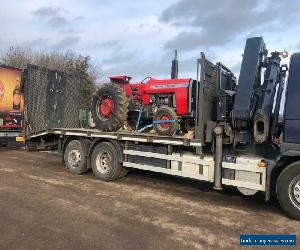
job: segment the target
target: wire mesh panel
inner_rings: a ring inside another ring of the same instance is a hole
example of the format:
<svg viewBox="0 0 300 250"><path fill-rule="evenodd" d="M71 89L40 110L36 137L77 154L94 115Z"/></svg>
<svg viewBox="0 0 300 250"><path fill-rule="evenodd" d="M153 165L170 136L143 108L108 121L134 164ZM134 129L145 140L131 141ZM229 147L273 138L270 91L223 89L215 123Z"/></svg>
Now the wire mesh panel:
<svg viewBox="0 0 300 250"><path fill-rule="evenodd" d="M81 92L80 92L82 81L80 77L79 76L75 76L67 75L66 77L65 98L64 112L63 123L63 127L67 128L78 127L79 127L79 118L80 100L80 96Z"/></svg>
<svg viewBox="0 0 300 250"><path fill-rule="evenodd" d="M63 125L64 108L65 102L64 103L65 89L65 78L63 74L63 73L55 71L48 71L47 97L46 100L46 119L48 127L62 127Z"/></svg>
<svg viewBox="0 0 300 250"><path fill-rule="evenodd" d="M45 117L46 115L46 98L48 79L48 70L43 68L39 68L33 65L28 65L24 89L25 105L25 120L26 132L36 132L47 128L47 122Z"/></svg>
<svg viewBox="0 0 300 250"><path fill-rule="evenodd" d="M25 74L24 88L25 104L25 129L27 134L35 133L49 128L70 127L76 128L79 127L80 92L81 82L80 77L74 76L67 76L61 72L50 70L32 65L28 65Z"/></svg>

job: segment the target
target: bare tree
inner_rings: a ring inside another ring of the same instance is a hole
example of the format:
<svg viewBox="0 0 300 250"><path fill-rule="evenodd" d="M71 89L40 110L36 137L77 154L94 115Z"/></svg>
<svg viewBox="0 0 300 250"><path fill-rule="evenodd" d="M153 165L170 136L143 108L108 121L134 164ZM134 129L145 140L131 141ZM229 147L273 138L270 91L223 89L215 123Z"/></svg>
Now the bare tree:
<svg viewBox="0 0 300 250"><path fill-rule="evenodd" d="M11 46L4 54L1 55L1 62L6 65L11 66L22 69L24 69L28 63L33 63L34 59L34 57L33 53L31 49L26 47L23 48L19 47L15 47Z"/></svg>

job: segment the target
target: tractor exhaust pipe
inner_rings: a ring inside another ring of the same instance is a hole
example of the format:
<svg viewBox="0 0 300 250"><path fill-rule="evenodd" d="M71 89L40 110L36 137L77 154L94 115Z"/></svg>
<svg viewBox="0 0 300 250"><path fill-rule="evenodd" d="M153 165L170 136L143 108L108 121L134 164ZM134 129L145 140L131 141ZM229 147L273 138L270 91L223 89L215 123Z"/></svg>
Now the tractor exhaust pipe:
<svg viewBox="0 0 300 250"><path fill-rule="evenodd" d="M177 54L177 50L175 50L174 59L172 60L171 73L171 79L177 79L178 77L178 65Z"/></svg>

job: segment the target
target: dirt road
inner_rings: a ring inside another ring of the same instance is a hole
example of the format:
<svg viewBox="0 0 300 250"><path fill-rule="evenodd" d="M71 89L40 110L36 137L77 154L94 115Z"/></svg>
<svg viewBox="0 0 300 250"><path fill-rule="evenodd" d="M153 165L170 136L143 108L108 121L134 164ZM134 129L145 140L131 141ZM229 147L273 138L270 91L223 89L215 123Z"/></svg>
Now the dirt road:
<svg viewBox="0 0 300 250"><path fill-rule="evenodd" d="M19 149L0 148L0 249L178 249L239 248L239 233L291 233L300 234L300 223L287 218L283 213L276 202L264 203L262 196L246 198L231 190L225 190L219 193L211 189L210 184L193 181L141 171L133 171L127 177L117 181L108 183L95 180L91 172L81 176L71 175L64 170L60 157L53 153L39 152L29 153Z"/></svg>

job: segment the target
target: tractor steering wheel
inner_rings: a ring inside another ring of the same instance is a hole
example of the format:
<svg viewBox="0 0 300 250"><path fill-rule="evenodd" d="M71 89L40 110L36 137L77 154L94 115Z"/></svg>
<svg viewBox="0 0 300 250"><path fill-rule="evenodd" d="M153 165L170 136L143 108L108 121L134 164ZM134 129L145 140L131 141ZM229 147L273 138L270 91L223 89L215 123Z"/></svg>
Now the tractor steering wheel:
<svg viewBox="0 0 300 250"><path fill-rule="evenodd" d="M144 84L145 82L145 80L150 79L152 78L149 76L145 78L141 81L141 84Z"/></svg>

